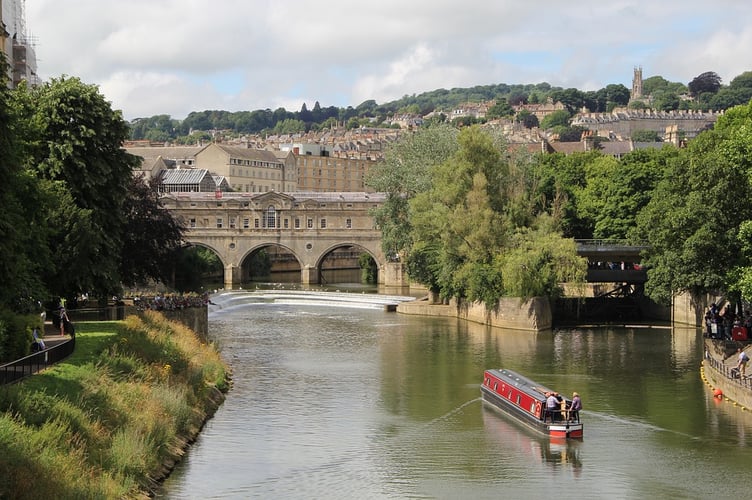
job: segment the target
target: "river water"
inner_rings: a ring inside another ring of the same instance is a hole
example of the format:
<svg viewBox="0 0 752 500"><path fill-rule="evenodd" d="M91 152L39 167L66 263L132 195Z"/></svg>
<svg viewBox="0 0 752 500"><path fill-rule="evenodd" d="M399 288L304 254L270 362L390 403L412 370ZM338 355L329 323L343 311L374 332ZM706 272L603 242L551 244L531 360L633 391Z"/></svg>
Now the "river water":
<svg viewBox="0 0 752 500"><path fill-rule="evenodd" d="M476 499L491 498L747 498L752 488L752 413L716 398L701 379L702 337L696 328L578 328L536 334L490 328L453 319L406 316L383 311L383 295L240 291L216 294L210 307L210 334L233 369L233 387L226 400L158 494L159 498L317 498L365 499L398 498ZM568 395L577 390L583 397L584 440L561 444L539 436L482 403L479 388L484 368L507 367Z"/></svg>

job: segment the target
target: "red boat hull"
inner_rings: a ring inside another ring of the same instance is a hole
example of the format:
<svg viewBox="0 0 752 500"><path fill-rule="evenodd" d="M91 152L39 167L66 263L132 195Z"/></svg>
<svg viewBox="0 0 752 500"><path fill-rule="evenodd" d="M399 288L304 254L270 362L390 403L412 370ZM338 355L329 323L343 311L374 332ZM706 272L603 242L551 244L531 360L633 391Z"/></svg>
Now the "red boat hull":
<svg viewBox="0 0 752 500"><path fill-rule="evenodd" d="M560 439L583 439L583 425L579 420L579 414L575 422L565 417L553 422L549 421L545 412L546 404L545 394L552 391L510 370L501 369L497 370L486 370L481 390L483 400L499 410L515 418L524 424L543 434Z"/></svg>

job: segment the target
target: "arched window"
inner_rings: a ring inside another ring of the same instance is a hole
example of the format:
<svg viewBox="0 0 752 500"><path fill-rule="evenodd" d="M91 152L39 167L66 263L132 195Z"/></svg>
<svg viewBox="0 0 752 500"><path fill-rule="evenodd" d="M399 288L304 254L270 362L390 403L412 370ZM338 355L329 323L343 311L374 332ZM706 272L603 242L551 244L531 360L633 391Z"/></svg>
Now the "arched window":
<svg viewBox="0 0 752 500"><path fill-rule="evenodd" d="M266 211L265 224L265 228L276 228L276 211L274 206L269 206Z"/></svg>

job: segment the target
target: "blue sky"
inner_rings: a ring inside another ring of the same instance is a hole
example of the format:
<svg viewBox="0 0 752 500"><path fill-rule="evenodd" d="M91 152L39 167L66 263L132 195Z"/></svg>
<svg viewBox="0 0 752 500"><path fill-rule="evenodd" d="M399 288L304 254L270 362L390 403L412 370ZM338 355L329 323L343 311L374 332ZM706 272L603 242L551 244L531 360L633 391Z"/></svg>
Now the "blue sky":
<svg viewBox="0 0 752 500"><path fill-rule="evenodd" d="M381 103L430 90L500 83L517 84L548 82L555 86L595 90L615 82L630 87L633 67L642 65L644 78L657 75L686 84L704 71L716 71L725 83L752 67L752 3L744 0L578 1L542 0L383 0L366 2L354 0L43 0L26 0L26 29L35 40L40 76L44 79L68 75L99 86L101 92L128 119L166 113L179 120L192 111L215 109L234 111L284 107L292 112L319 101L321 106L356 106L369 98Z"/></svg>

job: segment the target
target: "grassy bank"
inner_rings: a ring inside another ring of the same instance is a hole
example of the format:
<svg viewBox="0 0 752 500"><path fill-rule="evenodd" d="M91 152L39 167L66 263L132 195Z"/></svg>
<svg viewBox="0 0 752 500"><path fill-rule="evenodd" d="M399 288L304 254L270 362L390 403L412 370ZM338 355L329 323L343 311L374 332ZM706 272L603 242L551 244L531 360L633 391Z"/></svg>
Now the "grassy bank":
<svg viewBox="0 0 752 500"><path fill-rule="evenodd" d="M0 498L134 498L146 496L166 474L220 403L227 388L228 370L213 347L203 344L192 331L178 323L168 321L158 313L148 311L144 319L132 315L121 322L77 323L76 350L70 358L18 384L0 387Z"/></svg>

